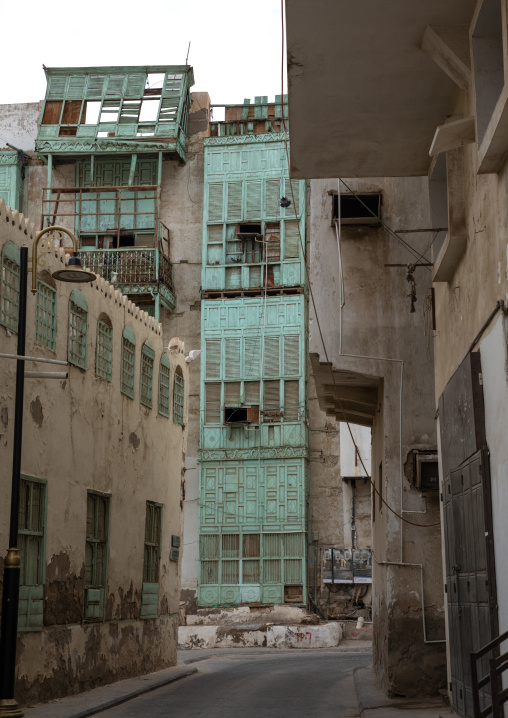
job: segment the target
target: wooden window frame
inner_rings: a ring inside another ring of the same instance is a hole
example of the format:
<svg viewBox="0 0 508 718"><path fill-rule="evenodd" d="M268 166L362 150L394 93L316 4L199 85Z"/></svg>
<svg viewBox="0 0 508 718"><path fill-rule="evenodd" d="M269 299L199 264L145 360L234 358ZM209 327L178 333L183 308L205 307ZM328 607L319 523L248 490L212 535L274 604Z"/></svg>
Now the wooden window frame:
<svg viewBox="0 0 508 718"><path fill-rule="evenodd" d="M19 262L19 247L11 242L7 242L2 249L1 264L0 289L0 323L8 329L17 333L18 329L19 297L20 265Z"/></svg>
<svg viewBox="0 0 508 718"><path fill-rule="evenodd" d="M120 381L120 387L121 393L131 399L134 399L135 375L135 365L136 345L134 331L129 327L125 327L122 338L121 366ZM130 332L126 331L130 328Z"/></svg>
<svg viewBox="0 0 508 718"><path fill-rule="evenodd" d="M105 618L105 597L107 589L110 527L111 495L93 490L87 490L86 520L87 524L86 537L86 547L91 549L92 556L91 565L91 578L87 582L86 575L87 558L85 553L85 608L84 622L102 622ZM86 615L90 592L102 593L97 615L92 617ZM105 536L102 540L98 536L99 503L104 501L105 531ZM88 502L90 498L94 501L93 518L94 527L92 536L88 531ZM99 545L103 548L102 576L98 575L97 557Z"/></svg>
<svg viewBox="0 0 508 718"><path fill-rule="evenodd" d="M80 297L81 293L77 294L78 290L73 290L69 302L68 337L68 361L79 368L86 369L87 353L88 325L88 312L86 302Z"/></svg>
<svg viewBox="0 0 508 718"><path fill-rule="evenodd" d="M41 280L37 279L36 307L36 341L37 341L54 352L56 348L57 318L57 293L55 289Z"/></svg>
<svg viewBox="0 0 508 718"><path fill-rule="evenodd" d="M159 380L158 403L158 413L168 419L170 415L170 398L171 376L171 369L169 360L162 356L159 365Z"/></svg>
<svg viewBox="0 0 508 718"><path fill-rule="evenodd" d="M106 381L112 381L112 376L113 339L113 326L100 319L97 322L96 355L96 376Z"/></svg>
<svg viewBox="0 0 508 718"><path fill-rule="evenodd" d="M150 409L152 408L153 400L153 381L155 354L149 342L144 342L141 353L140 374L140 403Z"/></svg>
<svg viewBox="0 0 508 718"><path fill-rule="evenodd" d="M182 426L184 426L185 407L185 380L181 372L180 367L177 367L174 374L173 389L173 422Z"/></svg>
<svg viewBox="0 0 508 718"><path fill-rule="evenodd" d="M44 585L45 583L46 563L45 557L46 549L47 501L47 480L21 474L18 538L21 564L20 571L20 586L18 622L17 632L26 632L41 631L43 626ZM35 528L26 526L29 521L23 521L22 501L26 491L32 485L39 485L41 492L39 507L39 526ZM26 568L24 546L30 539L37 544L38 564L37 570L38 574L36 583L27 583L25 573ZM24 609L26 604L26 614Z"/></svg>

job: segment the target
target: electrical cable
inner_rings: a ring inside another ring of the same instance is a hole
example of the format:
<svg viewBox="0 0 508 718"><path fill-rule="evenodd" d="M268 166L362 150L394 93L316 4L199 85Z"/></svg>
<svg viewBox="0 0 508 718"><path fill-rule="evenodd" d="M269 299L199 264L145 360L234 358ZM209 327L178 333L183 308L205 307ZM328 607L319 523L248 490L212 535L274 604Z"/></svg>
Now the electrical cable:
<svg viewBox="0 0 508 718"><path fill-rule="evenodd" d="M442 525L440 521L429 524L420 524L405 518L388 504L377 488L366 468L358 446L356 442L349 422L339 396L337 395L337 401L339 405L339 409L343 416L354 446L363 469L371 484L373 490L387 509L403 522L417 527L428 528ZM292 183L286 124L284 109L284 84L283 80L284 62L284 39L285 35L284 16L284 0L281 1L282 47L281 78L281 98L282 122L284 129L284 140L288 171L289 182L295 215L297 215L297 210L294 198ZM334 387L337 393L338 389L324 339L309 274L309 270L300 228L300 222L297 223L300 244L309 291L320 337ZM387 230L391 234L399 241L416 257L416 251L387 226L383 225ZM347 188L345 181L341 180Z"/></svg>

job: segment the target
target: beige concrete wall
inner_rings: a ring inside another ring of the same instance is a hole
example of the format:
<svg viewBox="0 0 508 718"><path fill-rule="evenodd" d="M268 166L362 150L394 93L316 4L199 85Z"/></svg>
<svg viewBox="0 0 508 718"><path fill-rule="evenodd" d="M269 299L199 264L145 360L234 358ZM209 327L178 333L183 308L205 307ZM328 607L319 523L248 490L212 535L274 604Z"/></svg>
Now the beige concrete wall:
<svg viewBox="0 0 508 718"><path fill-rule="evenodd" d="M504 161L498 173L478 174L479 156L477 143L471 143L459 149L446 153L450 228L462 227L466 242L465 251L448 282L435 283L436 310L435 353L435 394L436 404L446 385L466 355L473 341L500 300L508 301L508 163ZM508 572L506 518L508 507L508 460L506 454L506 426L508 419L506 391L508 385L507 360L506 310L497 314L485 330L475 349L480 351L481 357L484 393L487 443L489 450L492 495L499 632L508 630ZM472 92L460 94L452 114L472 115L475 111L474 98Z"/></svg>
<svg viewBox="0 0 508 718"><path fill-rule="evenodd" d="M192 103L189 116L189 130L187 146L187 161L185 165L174 162L163 162L161 202L161 219L171 229L170 256L174 268L173 272L176 301L174 314L165 312L161 320L165 337L174 336L185 337L186 346L188 350L201 348L201 312L200 301L203 219L204 162L203 139L209 135L209 111L210 99L207 93L192 93ZM186 604L186 611L195 611L198 562L198 456L200 426L199 415L200 359L188 364L189 374L189 425L185 480L184 519L184 539L182 573L182 599Z"/></svg>
<svg viewBox="0 0 508 718"><path fill-rule="evenodd" d="M176 646L181 564L170 560L171 534L181 535L181 516L184 460L186 451L187 413L184 427L157 413L158 363L167 343L162 334L162 327L100 278L92 283L78 285L88 304L87 370L68 365L68 380L26 379L25 388L22 474L47 480L46 574L44 604L44 630L18 634L18 695L24 701L45 700L176 663ZM111 509L105 619L104 623L83 624L86 501L89 488L111 494ZM140 620L146 500L163 504L158 619ZM15 361L0 360L0 410L3 420L0 426L0 459L3 500L0 505L0 541L6 550L9 506L14 414ZM57 319L56 352L51 351L35 341L35 297L28 292L26 354L67 360L68 295L76 285L57 282ZM111 383L95 376L96 319L104 311L113 325L113 366ZM125 325L130 325L136 334L136 364L134 400L120 393L121 336ZM0 203L0 249L5 242L27 243L31 251L35 230L32 224ZM148 409L139 403L141 345L148 339L155 350L153 409ZM169 354L172 373L180 366L189 387L183 342L176 342ZM0 352L16 353L17 336L0 325ZM46 257L46 265L37 275L49 281L47 273L63 267L63 257L57 250ZM51 370L51 365L29 363L27 369Z"/></svg>
<svg viewBox="0 0 508 718"><path fill-rule="evenodd" d="M341 249L344 275L345 303L342 313L342 340L340 334L339 280L337 238L331 223L332 202L329 192L337 192L338 180L312 180L311 185L311 280L329 357L335 370L377 381L379 402L372 428L372 475L379 486L379 464L382 464L382 497L396 513L417 524L439 524L439 505L437 493L425 496L413 487L408 461L414 449L436 449L432 348L425 331L424 299L431 286L431 273L425 268L416 269L417 304L415 313L411 314L405 265L413 258L382 227L342 226ZM444 640L444 597L441 571L439 527L423 528L405 523L384 505L380 512L378 496L373 526L374 576L373 588L374 660L376 671L387 690L401 694L433 692L446 684L444 643L428 643L424 640ZM346 180L354 191L383 193L382 215L384 222L395 230L429 226L428 183L422 178ZM311 307L310 351L326 361ZM408 241L422 254L429 244L430 236L413 234ZM424 565L425 635L423 619L420 565ZM321 383L332 384L326 365L320 365ZM403 267L386 267L400 263Z"/></svg>

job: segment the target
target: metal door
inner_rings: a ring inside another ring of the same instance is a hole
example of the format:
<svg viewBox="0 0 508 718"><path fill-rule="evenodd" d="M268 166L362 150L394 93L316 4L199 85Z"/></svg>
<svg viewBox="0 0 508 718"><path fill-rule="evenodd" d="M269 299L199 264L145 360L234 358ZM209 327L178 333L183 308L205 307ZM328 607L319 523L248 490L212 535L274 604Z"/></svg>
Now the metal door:
<svg viewBox="0 0 508 718"><path fill-rule="evenodd" d="M452 706L462 716L473 717L470 665L470 653L477 651L497 635L496 591L488 451L486 445L480 357L478 352L468 356L449 383L440 399L440 416L443 472L445 476L443 483L443 512L446 567L446 588L448 605ZM483 706L487 696L483 694L481 701ZM477 449L470 456L471 449Z"/></svg>

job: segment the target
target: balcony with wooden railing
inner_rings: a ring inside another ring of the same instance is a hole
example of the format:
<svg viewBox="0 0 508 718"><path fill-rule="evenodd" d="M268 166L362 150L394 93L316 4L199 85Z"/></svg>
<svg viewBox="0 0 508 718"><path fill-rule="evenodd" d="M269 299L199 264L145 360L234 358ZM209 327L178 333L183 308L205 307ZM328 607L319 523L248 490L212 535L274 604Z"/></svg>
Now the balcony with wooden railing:
<svg viewBox="0 0 508 718"><path fill-rule="evenodd" d="M42 199L42 224L67 226L76 233L82 263L94 272L112 283L125 294L134 297L150 296L154 298L158 295L163 305L172 310L175 303L172 266L169 256L170 231L158 218L159 194L157 186L141 185L137 186L43 188Z"/></svg>

